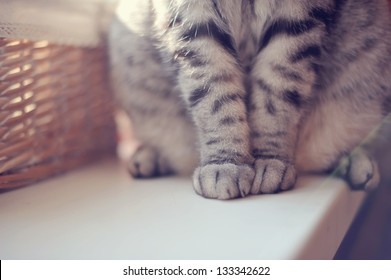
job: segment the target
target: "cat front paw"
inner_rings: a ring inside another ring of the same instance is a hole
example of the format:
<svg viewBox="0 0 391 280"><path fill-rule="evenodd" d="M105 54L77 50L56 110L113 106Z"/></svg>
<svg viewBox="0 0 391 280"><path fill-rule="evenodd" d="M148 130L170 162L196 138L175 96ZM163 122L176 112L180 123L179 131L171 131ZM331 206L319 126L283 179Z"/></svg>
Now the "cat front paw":
<svg viewBox="0 0 391 280"><path fill-rule="evenodd" d="M224 200L247 196L250 191L254 176L254 172L253 168L247 165L237 165L228 163L226 164L210 164L199 167L195 170L193 177L193 185L196 193L204 197L209 198Z"/></svg>
<svg viewBox="0 0 391 280"><path fill-rule="evenodd" d="M162 159L154 148L148 146L142 145L136 150L129 160L127 166L129 173L135 178L148 178L157 176L161 175L165 175L169 173L169 169L166 163Z"/></svg>
<svg viewBox="0 0 391 280"><path fill-rule="evenodd" d="M296 171L294 165L290 163L277 159L257 159L255 162L255 177L252 186L251 190L251 194L268 194L286 190L291 189L294 185L296 181Z"/></svg>
<svg viewBox="0 0 391 280"><path fill-rule="evenodd" d="M380 181L380 175L379 171L378 166L375 160L369 157L367 153L363 149L358 149L349 156L343 158L340 162L339 166L337 170L339 175L346 178L352 189L359 190L369 190L373 189L377 187Z"/></svg>

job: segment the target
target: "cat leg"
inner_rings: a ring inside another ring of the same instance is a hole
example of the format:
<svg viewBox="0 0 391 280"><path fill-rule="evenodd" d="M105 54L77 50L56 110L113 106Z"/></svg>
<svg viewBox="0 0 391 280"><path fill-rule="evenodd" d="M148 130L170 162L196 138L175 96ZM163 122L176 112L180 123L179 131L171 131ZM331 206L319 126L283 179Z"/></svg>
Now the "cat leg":
<svg viewBox="0 0 391 280"><path fill-rule="evenodd" d="M110 58L112 82L118 103L123 107L130 117L133 133L141 145L131 157L128 163L129 172L135 177L150 177L175 173L185 175L191 174L198 161L195 137L194 126L180 96L180 91L173 78L174 74L172 69L166 65L156 48L156 43L151 36L142 36L131 30L138 30L142 27L130 28L117 20L113 25L110 34ZM139 31L144 34L148 32L147 29ZM145 24L145 28L150 28L151 24Z"/></svg>
<svg viewBox="0 0 391 280"><path fill-rule="evenodd" d="M168 163L164 162L165 159L161 157L158 153L156 148L152 148L152 146L144 145L138 146L138 148L130 158L127 165L129 173L136 178L146 178L169 174L173 172L169 167Z"/></svg>
<svg viewBox="0 0 391 280"><path fill-rule="evenodd" d="M253 159L250 153L249 128L247 120L245 103L246 93L243 82L243 72L237 60L231 37L213 7L213 1L187 1L185 6L175 7L176 18L183 19L189 18L193 20L188 22L170 21L174 23L168 29L167 36L172 36L167 45L175 45L173 55L179 67L178 80L184 95L184 99L187 104L197 128L200 149L201 163L194 173L193 182L196 193L207 198L224 199L230 199L245 196L249 193L254 174L252 166ZM198 13L192 11L203 11Z"/></svg>
<svg viewBox="0 0 391 280"><path fill-rule="evenodd" d="M198 68L196 72L207 71L206 77L194 82L181 78L191 85L185 92L193 117L198 129L199 141L201 156L201 166L196 169L193 176L193 183L196 193L207 198L228 199L246 196L250 190L254 175L252 165L253 159L249 152L249 132L244 101L245 93L242 83L242 75L232 56L226 53L217 54L208 53L208 70ZM211 51L210 46L204 46L206 50ZM226 61L228 65L223 65L222 61ZM216 47L215 53L219 52Z"/></svg>
<svg viewBox="0 0 391 280"><path fill-rule="evenodd" d="M349 184L353 189L362 190L369 190L373 189L378 186L380 179L380 175L378 166L376 161L362 148L357 148L347 156L342 158L336 170L338 176L345 178Z"/></svg>
<svg viewBox="0 0 391 280"><path fill-rule="evenodd" d="M249 106L249 118L252 131L251 135L252 139L252 152L255 159L255 176L251 191L252 194L271 193L292 188L296 180L296 171L294 165L294 157L293 153L295 148L300 115L296 108L289 108L290 104L282 104L289 101L282 100L278 97L271 94L272 89L258 77L256 84L253 86L251 100ZM269 93L261 92L265 90Z"/></svg>
<svg viewBox="0 0 391 280"><path fill-rule="evenodd" d="M261 40L258 54L255 58L251 72L251 95L248 107L252 142L252 152L255 159L255 178L251 190L251 194L272 193L292 188L296 180L295 155L298 133L303 115L305 115L313 99L312 90L316 77L316 62L321 54L321 42L325 32L324 18L316 16L312 11L321 11L328 14L327 2L323 3L314 3L313 7L303 5L301 18L291 14L293 11L288 4L276 11L275 19L266 29Z"/></svg>

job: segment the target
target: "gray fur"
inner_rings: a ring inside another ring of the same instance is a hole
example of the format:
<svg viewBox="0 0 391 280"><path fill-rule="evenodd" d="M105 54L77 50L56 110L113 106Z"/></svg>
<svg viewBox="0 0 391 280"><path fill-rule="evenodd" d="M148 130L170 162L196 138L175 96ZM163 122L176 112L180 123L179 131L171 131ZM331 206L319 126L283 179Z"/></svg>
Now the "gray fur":
<svg viewBox="0 0 391 280"><path fill-rule="evenodd" d="M223 1L201 0L138 0L120 2L117 19L112 24L109 41L112 81L118 100L131 117L137 137L143 145L130 160L130 172L135 176L146 177L171 173L187 174L196 169L193 178L196 193L210 198L227 199L253 194L272 193L292 188L296 180L296 173L329 171L338 167L353 187L372 188L379 182L378 167L365 146L391 109L391 29L389 7L386 0L259 0ZM357 146L361 146L360 152L351 153Z"/></svg>

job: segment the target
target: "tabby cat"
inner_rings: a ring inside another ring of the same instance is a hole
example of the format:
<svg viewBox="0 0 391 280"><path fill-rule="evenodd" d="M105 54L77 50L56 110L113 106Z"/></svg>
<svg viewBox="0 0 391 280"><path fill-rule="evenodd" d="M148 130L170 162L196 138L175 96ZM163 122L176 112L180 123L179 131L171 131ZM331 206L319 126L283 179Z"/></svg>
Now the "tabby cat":
<svg viewBox="0 0 391 280"><path fill-rule="evenodd" d="M366 144L371 135L375 134L383 120L391 111L391 17L387 0L134 0L121 2L109 34L109 45L112 82L118 100L131 118L135 134L142 144L129 161L129 171L135 177L149 177L173 173L186 174L193 172L194 191L207 198L230 199L254 194L273 193L293 188L298 173L311 172L329 172L337 167L353 188L371 189L379 183L378 166L368 151Z"/></svg>

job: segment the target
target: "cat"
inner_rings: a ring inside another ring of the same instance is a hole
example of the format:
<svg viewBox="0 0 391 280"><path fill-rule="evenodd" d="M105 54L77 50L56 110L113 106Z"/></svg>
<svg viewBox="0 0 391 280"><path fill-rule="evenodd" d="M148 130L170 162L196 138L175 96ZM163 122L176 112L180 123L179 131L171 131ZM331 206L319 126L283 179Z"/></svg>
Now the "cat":
<svg viewBox="0 0 391 280"><path fill-rule="evenodd" d="M242 0L228 1L206 0L139 0L121 2L109 33L108 41L112 84L118 101L130 116L137 139L142 143L129 161L129 171L133 176L142 178L170 174L193 174L193 183L196 193L207 198L230 199L251 195L275 193L290 189L294 186L298 174L310 172L323 173L337 170L355 189L371 189L378 185L380 178L377 164L371 155L368 143L379 130L384 119L391 111L391 17L387 0Z"/></svg>

